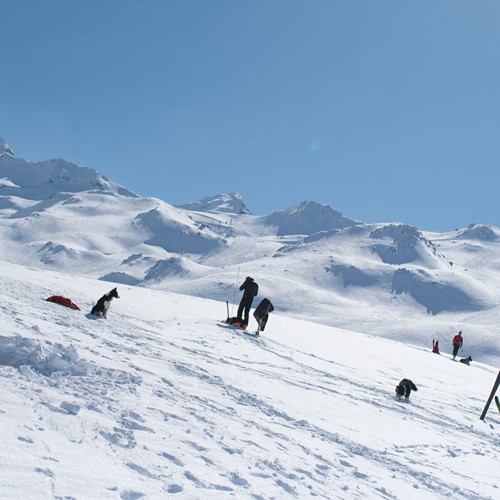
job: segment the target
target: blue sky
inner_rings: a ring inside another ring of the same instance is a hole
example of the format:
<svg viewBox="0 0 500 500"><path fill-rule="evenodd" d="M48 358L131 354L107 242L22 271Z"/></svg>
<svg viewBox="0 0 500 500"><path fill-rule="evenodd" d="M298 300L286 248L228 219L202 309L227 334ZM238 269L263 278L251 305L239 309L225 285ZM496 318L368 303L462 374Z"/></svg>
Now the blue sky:
<svg viewBox="0 0 500 500"><path fill-rule="evenodd" d="M149 0L145 2L125 0L2 0L0 99L0 134L19 156L31 161L62 157L100 172L144 196L156 196L176 205L218 193L240 192L254 214L266 214L308 200L328 204L345 215L365 222L404 222L426 230L447 231L473 223L500 224L499 170L500 136L500 1L422 0L415 2L396 0Z"/></svg>

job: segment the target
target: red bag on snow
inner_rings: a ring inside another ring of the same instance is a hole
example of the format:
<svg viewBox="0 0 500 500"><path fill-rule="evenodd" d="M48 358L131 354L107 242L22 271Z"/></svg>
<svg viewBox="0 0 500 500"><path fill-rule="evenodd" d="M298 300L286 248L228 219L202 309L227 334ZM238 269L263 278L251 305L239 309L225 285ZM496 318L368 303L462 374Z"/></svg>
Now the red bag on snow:
<svg viewBox="0 0 500 500"><path fill-rule="evenodd" d="M71 301L71 299L58 295L54 295L46 299L47 301L57 303L66 307L68 307L75 310L80 310L80 308L75 304Z"/></svg>

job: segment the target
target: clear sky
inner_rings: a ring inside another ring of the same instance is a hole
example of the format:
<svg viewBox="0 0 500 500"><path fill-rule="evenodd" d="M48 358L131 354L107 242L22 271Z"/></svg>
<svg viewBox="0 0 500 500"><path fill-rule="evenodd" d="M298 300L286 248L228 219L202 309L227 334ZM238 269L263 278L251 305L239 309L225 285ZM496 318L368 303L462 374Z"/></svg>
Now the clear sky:
<svg viewBox="0 0 500 500"><path fill-rule="evenodd" d="M346 216L366 222L403 222L428 230L447 231L473 223L500 224L500 2L496 0L156 0L0 0L0 134L18 155L33 162L59 156L96 170L144 196L156 196L176 205L219 193L240 192L254 214L266 214L308 200L328 204Z"/></svg>

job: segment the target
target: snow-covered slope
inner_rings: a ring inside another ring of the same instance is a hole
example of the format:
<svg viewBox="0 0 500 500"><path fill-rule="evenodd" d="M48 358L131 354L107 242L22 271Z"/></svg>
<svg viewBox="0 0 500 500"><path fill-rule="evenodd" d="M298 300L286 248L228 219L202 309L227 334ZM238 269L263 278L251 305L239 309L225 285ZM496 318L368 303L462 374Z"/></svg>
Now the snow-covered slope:
<svg viewBox="0 0 500 500"><path fill-rule="evenodd" d="M16 157L4 141L0 141L0 170L0 256L3 260L36 268L61 271L86 277L229 302L233 313L240 296L237 288L245 275L252 275L260 285L260 297L269 297L280 312L296 318L389 338L404 338L406 342L428 348L435 337L447 346L457 330L463 330L467 348L474 359L500 364L500 336L497 306L500 302L500 229L479 224L448 234L425 233L402 223L364 224L344 216L329 206L309 202L266 216L253 216L239 194L218 195L177 207L158 199L141 197L91 169L79 167L64 160L30 163Z"/></svg>
<svg viewBox="0 0 500 500"><path fill-rule="evenodd" d="M291 318L274 311L260 339L217 325L213 318L226 305L205 299L119 284L120 298L113 301L107 320L94 319L87 314L95 300L114 285L82 277L0 262L2 301L0 305L0 436L1 498L218 499L318 498L329 499L495 499L499 493L500 414L492 407L483 422L478 420L498 370L474 361L470 367L451 360L449 354L435 355L428 350L404 344L404 336L388 340ZM418 388L408 403L395 400L393 387L404 377L411 378ZM70 297L83 311L77 311L43 300L55 293Z"/></svg>

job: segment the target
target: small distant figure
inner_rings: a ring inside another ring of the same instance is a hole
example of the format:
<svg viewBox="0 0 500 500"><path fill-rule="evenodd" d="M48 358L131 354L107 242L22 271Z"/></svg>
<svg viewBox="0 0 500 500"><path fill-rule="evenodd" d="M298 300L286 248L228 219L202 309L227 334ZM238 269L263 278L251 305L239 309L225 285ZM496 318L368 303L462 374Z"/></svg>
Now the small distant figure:
<svg viewBox="0 0 500 500"><path fill-rule="evenodd" d="M269 317L269 313L274 312L274 307L270 300L265 297L259 304L255 310L253 315L256 320L258 324L258 328L255 334L259 334L262 331L264 331L266 325Z"/></svg>
<svg viewBox="0 0 500 500"><path fill-rule="evenodd" d="M237 315L237 319L246 326L248 326L250 309L254 298L258 293L258 285L251 276L247 276L244 282L239 289L244 292L238 308Z"/></svg>
<svg viewBox="0 0 500 500"><path fill-rule="evenodd" d="M459 350L463 348L463 342L462 331L459 331L457 335L453 338L452 344L453 348L453 358L451 359L455 360Z"/></svg>
<svg viewBox="0 0 500 500"><path fill-rule="evenodd" d="M432 351L433 353L440 354L439 349L439 344L438 340L434 340L433 338L433 346Z"/></svg>
<svg viewBox="0 0 500 500"><path fill-rule="evenodd" d="M404 379L400 381L400 383L396 386L395 393L396 391L396 396L398 399L402 399L404 397L405 400L409 400L410 394L412 390L417 391L418 390L416 386L411 380L407 379Z"/></svg>
<svg viewBox="0 0 500 500"><path fill-rule="evenodd" d="M463 363L469 366L472 361L472 359L470 355L469 357L460 359L459 361L462 363Z"/></svg>
<svg viewBox="0 0 500 500"><path fill-rule="evenodd" d="M97 302L91 310L91 314L98 316L102 318L107 319L107 313L112 302L113 298L120 298L117 291L116 287L109 292L103 295Z"/></svg>

